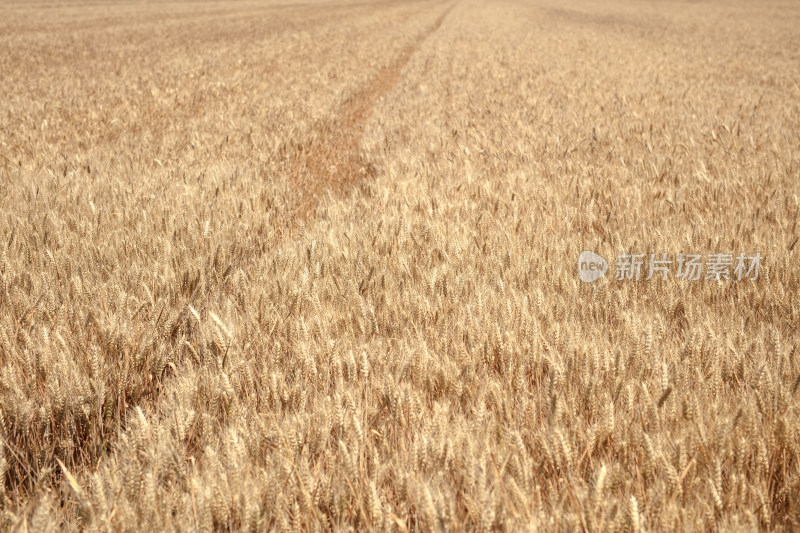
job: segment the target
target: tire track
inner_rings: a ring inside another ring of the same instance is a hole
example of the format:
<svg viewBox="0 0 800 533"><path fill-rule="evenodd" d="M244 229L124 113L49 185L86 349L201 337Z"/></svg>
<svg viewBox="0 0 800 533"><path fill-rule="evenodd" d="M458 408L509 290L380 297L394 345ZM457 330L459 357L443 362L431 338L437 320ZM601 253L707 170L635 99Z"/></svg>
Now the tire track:
<svg viewBox="0 0 800 533"><path fill-rule="evenodd" d="M457 1L450 4L428 29L416 36L391 63L380 69L367 84L347 98L338 112L331 118L322 121L312 128L319 136L295 150L288 160L290 176L303 193L293 218L304 219L309 215L323 191L330 190L339 193L346 192L354 183L376 177L376 169L361 152L360 145L370 115L377 101L395 86L405 66L424 41L439 29L447 16L456 5Z"/></svg>

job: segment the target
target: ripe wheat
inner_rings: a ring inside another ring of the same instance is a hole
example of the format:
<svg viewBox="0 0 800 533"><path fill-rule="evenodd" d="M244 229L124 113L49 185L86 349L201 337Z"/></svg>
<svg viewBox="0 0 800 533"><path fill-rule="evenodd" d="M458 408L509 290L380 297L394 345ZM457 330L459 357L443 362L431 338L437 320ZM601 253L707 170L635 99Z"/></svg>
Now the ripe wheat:
<svg viewBox="0 0 800 533"><path fill-rule="evenodd" d="M0 528L21 531L322 530L422 531L427 530L790 530L800 528L800 324L798 256L800 106L799 7L791 2L570 2L502 0L295 4L244 0L224 3L3 3L0 27L0 247ZM574 263L583 249L599 253L759 251L767 258L760 280L738 282L579 282Z"/></svg>

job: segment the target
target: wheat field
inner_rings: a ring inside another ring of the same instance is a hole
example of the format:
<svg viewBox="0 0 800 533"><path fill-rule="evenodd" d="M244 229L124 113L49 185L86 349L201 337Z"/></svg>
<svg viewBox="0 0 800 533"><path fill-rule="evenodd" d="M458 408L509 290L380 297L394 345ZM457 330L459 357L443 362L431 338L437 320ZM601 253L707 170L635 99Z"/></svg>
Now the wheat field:
<svg viewBox="0 0 800 533"><path fill-rule="evenodd" d="M800 529L800 227L800 4L794 1L572 0L232 1L0 0L0 449L0 531L786 531ZM763 255L758 279L616 279L612 274L619 254L719 254ZM608 276L589 284L579 279L578 256L588 249L608 259Z"/></svg>

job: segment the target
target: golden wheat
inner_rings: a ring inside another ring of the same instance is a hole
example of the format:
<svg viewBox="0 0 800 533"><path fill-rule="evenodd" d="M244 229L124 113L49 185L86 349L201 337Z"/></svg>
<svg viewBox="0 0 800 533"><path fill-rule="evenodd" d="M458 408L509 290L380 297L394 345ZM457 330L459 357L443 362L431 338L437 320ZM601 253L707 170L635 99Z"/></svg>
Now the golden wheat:
<svg viewBox="0 0 800 533"><path fill-rule="evenodd" d="M243 0L225 3L3 3L0 25L0 313L0 528L20 531L509 530L576 531L794 530L800 527L800 324L797 221L800 217L800 42L798 6L791 2L708 2L481 0L298 4ZM758 281L662 280L580 282L574 264L583 249L601 254L760 253L766 258Z"/></svg>

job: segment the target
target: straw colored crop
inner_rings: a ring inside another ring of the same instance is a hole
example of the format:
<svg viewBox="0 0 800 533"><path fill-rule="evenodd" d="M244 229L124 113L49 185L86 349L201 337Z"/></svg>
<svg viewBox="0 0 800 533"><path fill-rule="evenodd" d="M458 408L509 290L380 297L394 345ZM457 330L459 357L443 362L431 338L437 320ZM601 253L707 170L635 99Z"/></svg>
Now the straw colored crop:
<svg viewBox="0 0 800 533"><path fill-rule="evenodd" d="M1 2L0 10L0 531L348 531L589 531L794 530L800 528L800 227L800 6L795 2L490 0L295 3L247 0L227 2ZM764 260L758 280L614 280L581 283L575 263L585 249L613 260L619 254L760 253Z"/></svg>

